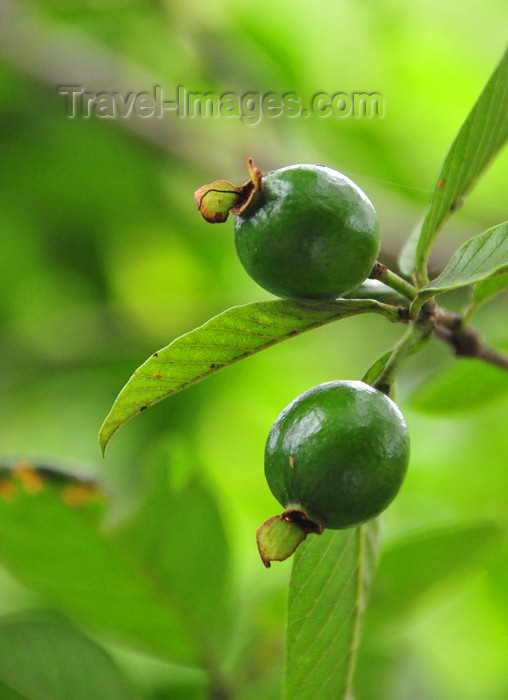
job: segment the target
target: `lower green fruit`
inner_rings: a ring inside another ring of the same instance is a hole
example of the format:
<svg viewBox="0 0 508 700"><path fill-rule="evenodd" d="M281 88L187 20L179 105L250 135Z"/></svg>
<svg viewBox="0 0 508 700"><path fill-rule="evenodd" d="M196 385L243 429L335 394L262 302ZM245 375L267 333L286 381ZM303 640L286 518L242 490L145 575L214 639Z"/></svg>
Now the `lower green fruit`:
<svg viewBox="0 0 508 700"><path fill-rule="evenodd" d="M355 526L376 516L384 510L398 493L407 469L409 458L409 438L404 418L393 401L383 393L360 381L332 381L310 389L291 402L281 413L270 430L265 449L265 474L272 493L286 510L285 515L290 521L303 516L321 528L341 529Z"/></svg>

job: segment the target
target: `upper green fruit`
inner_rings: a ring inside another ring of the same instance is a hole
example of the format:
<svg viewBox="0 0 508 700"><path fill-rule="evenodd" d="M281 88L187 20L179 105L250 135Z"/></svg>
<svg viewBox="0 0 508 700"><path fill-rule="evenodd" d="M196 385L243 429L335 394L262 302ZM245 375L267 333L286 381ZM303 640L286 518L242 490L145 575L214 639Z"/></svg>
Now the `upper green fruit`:
<svg viewBox="0 0 508 700"><path fill-rule="evenodd" d="M355 526L377 515L386 508L398 492L405 475L409 459L409 441L406 424L400 411L391 399L376 389L360 381L332 381L318 386L300 395L285 408L272 426L265 448L265 473L270 489L279 502L289 511L289 519L299 520L303 517L322 527L336 529Z"/></svg>
<svg viewBox="0 0 508 700"><path fill-rule="evenodd" d="M248 274L263 288L278 296L306 300L331 300L360 285L368 276L375 262L379 248L379 228L376 213L370 201L359 187L344 175L326 166L300 164L279 169L263 177L260 191L256 192L248 206L235 217L235 245L240 260Z"/></svg>

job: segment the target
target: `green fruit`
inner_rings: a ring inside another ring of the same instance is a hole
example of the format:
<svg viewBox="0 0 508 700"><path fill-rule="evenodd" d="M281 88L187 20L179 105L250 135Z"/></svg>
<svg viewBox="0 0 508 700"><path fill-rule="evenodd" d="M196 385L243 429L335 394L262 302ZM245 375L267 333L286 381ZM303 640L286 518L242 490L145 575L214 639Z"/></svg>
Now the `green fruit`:
<svg viewBox="0 0 508 700"><path fill-rule="evenodd" d="M346 176L326 166L299 164L277 170L262 178L262 185L249 204L235 219L235 244L238 256L247 273L263 288L278 296L306 300L331 300L360 285L368 276L375 262L379 248L379 225L374 207L361 189Z"/></svg>
<svg viewBox="0 0 508 700"><path fill-rule="evenodd" d="M278 417L270 431L265 448L265 474L272 493L286 510L284 515L293 521L305 519L324 528L339 529L355 526L377 515L387 507L399 490L405 475L409 459L409 439L406 425L402 415L393 401L378 390L360 381L332 381L308 390L289 404Z"/></svg>

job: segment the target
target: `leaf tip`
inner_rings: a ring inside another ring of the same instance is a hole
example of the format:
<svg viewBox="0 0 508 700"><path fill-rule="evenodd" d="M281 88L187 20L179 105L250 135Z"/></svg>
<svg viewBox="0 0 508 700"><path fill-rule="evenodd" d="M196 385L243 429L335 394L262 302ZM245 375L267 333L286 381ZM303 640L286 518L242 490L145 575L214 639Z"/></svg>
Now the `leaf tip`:
<svg viewBox="0 0 508 700"><path fill-rule="evenodd" d="M105 458L106 450L107 443L101 441L99 437L99 447L101 455L101 456L103 459Z"/></svg>
<svg viewBox="0 0 508 700"><path fill-rule="evenodd" d="M108 444L111 437L111 433L106 430L106 421L101 428L98 435L98 443L102 458L105 458L106 449Z"/></svg>

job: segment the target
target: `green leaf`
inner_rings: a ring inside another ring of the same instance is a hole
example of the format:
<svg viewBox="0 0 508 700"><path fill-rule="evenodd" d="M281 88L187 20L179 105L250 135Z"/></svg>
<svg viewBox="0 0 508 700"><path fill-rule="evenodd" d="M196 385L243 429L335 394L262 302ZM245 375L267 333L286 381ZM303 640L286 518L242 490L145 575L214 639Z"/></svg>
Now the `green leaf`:
<svg viewBox="0 0 508 700"><path fill-rule="evenodd" d="M197 475L188 477L186 482L177 488L169 483L176 466L176 455L171 454L169 460L162 458L156 460L153 482L146 500L130 522L115 535L115 544L124 555L157 589L165 592L182 613L188 627L194 631L194 639L201 652L201 658L216 664L223 654L230 637L232 619L231 608L231 577L229 544L213 493ZM180 458L196 465L198 459L189 450L183 450ZM218 669L213 669L216 677Z"/></svg>
<svg viewBox="0 0 508 700"><path fill-rule="evenodd" d="M392 678L401 659L407 659L410 654L405 631L414 628L414 620L420 617L422 603L428 611L428 598L435 603L438 598L444 604L467 586L468 576L484 579L486 571L492 571L493 562L499 562L502 555L505 538L502 524L483 522L451 523L445 522L426 529L403 534L383 546L364 626L364 636L357 664L355 679L355 690L360 698L378 698L380 694L374 690L387 687L387 679ZM394 695L400 698L429 698L428 692L414 693L414 682L409 692ZM507 587L505 583L499 600L502 610L505 602Z"/></svg>
<svg viewBox="0 0 508 700"><path fill-rule="evenodd" d="M494 274L508 268L508 222L504 222L474 237L462 245L455 253L439 276L424 286L416 298L420 300L454 289L472 284L479 281L488 279Z"/></svg>
<svg viewBox="0 0 508 700"><path fill-rule="evenodd" d="M170 660L186 663L198 663L193 639L170 601L165 598L143 571L133 568L87 515L83 507L67 505L56 490L48 487L31 492L17 486L16 492L0 491L0 543L0 561L26 585L44 596L53 605L58 607L70 616L111 635L120 640L148 650Z"/></svg>
<svg viewBox="0 0 508 700"><path fill-rule="evenodd" d="M391 623L405 614L409 608L417 603L421 596L429 592L430 588L453 576L463 576L465 571L472 570L499 548L503 541L503 529L494 523L450 524L439 525L429 530L409 534L392 543L382 550L377 575L372 591L372 598L368 616L370 625L372 615L377 617L376 623L385 628L388 621Z"/></svg>
<svg viewBox="0 0 508 700"><path fill-rule="evenodd" d="M0 692L2 698L24 698L32 700L89 700L94 697L103 700L133 700L135 695L123 675L108 654L99 646L70 627L58 624L36 621L11 621L0 624ZM2 684L11 691L4 694Z"/></svg>
<svg viewBox="0 0 508 700"><path fill-rule="evenodd" d="M310 536L296 551L288 596L286 699L311 700L341 700L349 697L360 632L360 626L376 562L379 532L379 521L375 520L357 528L338 531L325 530L321 536Z"/></svg>
<svg viewBox="0 0 508 700"><path fill-rule="evenodd" d="M389 350L376 360L370 367L367 371L362 378L362 381L368 384L372 385L380 375L385 367L391 356L394 350Z"/></svg>
<svg viewBox="0 0 508 700"><path fill-rule="evenodd" d="M395 348L392 348L377 359L369 368L362 378L362 381L368 384L373 385L381 375L393 354ZM411 347L407 356L407 358L419 351L423 345L424 345L430 340L430 335L421 339L413 345ZM392 385L390 396L393 400L394 396L395 385Z"/></svg>
<svg viewBox="0 0 508 700"><path fill-rule="evenodd" d="M452 415L476 410L496 400L508 392L508 373L501 368L474 358L456 358L452 364L421 384L409 398L410 405L417 410L426 413L438 415Z"/></svg>
<svg viewBox="0 0 508 700"><path fill-rule="evenodd" d="M28 696L25 694L22 695L16 691L13 690L12 687L9 687L0 680L0 697L3 700L33 700L33 698Z"/></svg>
<svg viewBox="0 0 508 700"><path fill-rule="evenodd" d="M232 308L216 316L200 327L178 338L168 346L153 354L132 376L118 396L100 431L99 441L103 455L109 441L118 428L135 415L148 407L238 361L293 336L336 320L361 313L372 312L384 315L393 320L398 320L397 309L370 299L342 299L325 303L309 304L288 300L260 302Z"/></svg>
<svg viewBox="0 0 508 700"><path fill-rule="evenodd" d="M495 275L479 282L474 286L473 293L473 303L476 308L490 299L508 290L508 273L499 273Z"/></svg>
<svg viewBox="0 0 508 700"><path fill-rule="evenodd" d="M416 252L422 226L425 216L422 216L421 218L413 228L410 233L408 238L399 254L398 261L398 266L401 272L407 276L411 276L414 270Z"/></svg>
<svg viewBox="0 0 508 700"><path fill-rule="evenodd" d="M508 138L508 49L490 78L455 139L443 163L431 196L431 201L420 231L413 265L408 265L408 256L403 253L401 257L404 273L409 274L415 269L422 279L426 279L426 267L430 251L440 228L453 211L460 207L463 198L481 173ZM414 245L414 239L409 239L408 246Z"/></svg>

